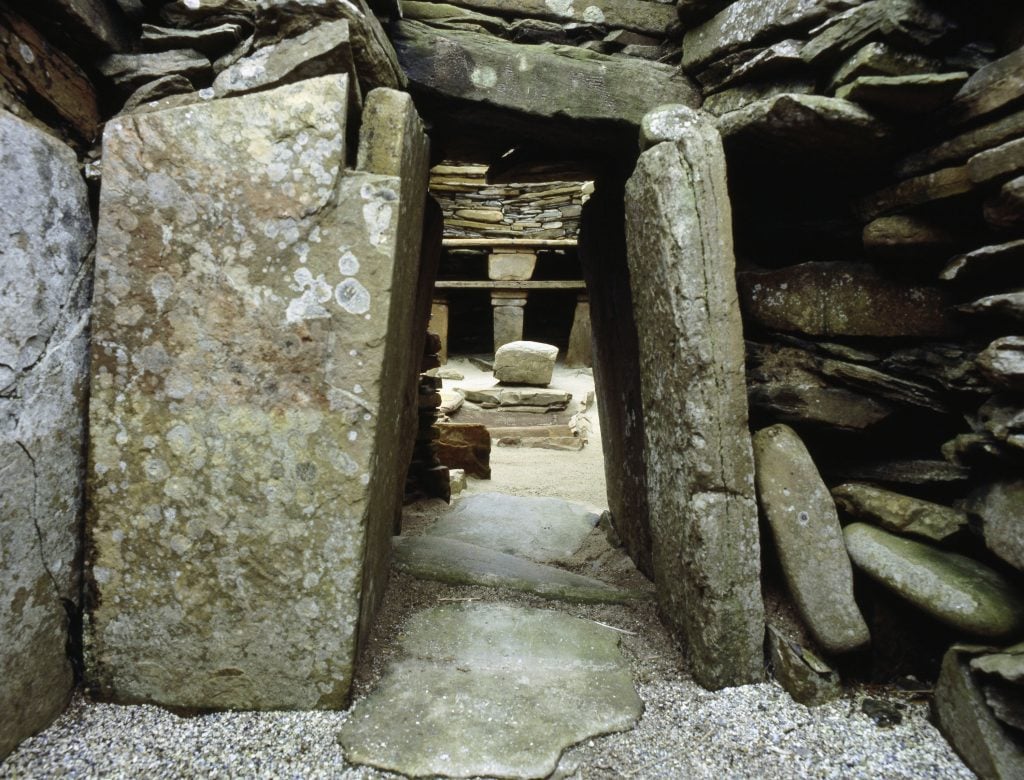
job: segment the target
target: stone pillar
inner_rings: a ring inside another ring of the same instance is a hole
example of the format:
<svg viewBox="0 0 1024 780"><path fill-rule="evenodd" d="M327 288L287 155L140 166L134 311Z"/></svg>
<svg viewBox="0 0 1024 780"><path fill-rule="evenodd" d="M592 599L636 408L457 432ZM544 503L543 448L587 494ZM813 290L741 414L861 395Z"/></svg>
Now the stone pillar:
<svg viewBox="0 0 1024 780"><path fill-rule="evenodd" d="M91 268L86 262L94 237L86 190L75 153L62 142L4 111L0 111L0 246L0 421L0 609L0 762L19 742L45 727L66 707L75 681L67 653L69 626L65 605L76 611L80 581L79 556L87 367L87 341Z"/></svg>
<svg viewBox="0 0 1024 780"><path fill-rule="evenodd" d="M448 354L449 319L449 305L446 295L435 295L432 302L428 330L433 333L437 334L440 339L440 349L437 355L442 365L447 362Z"/></svg>
<svg viewBox="0 0 1024 780"><path fill-rule="evenodd" d="M592 344L592 335L589 299L587 293L578 294L565 362L566 367L589 367L593 365Z"/></svg>
<svg viewBox="0 0 1024 780"><path fill-rule="evenodd" d="M90 410L90 609L86 617L87 684L103 698L194 708L281 709L338 708L347 702L358 641L386 578L386 547L402 492L405 418L426 171L425 139L405 95L381 126L400 138L379 156L359 154L364 171L344 171L348 77L335 75L298 82L275 90L112 120L107 124L97 257ZM403 177L377 171L394 164Z"/></svg>
<svg viewBox="0 0 1024 780"><path fill-rule="evenodd" d="M502 345L515 341L521 341L523 336L524 310L527 300L527 292L518 290L510 291L502 291L496 290L491 292L491 300L493 308L493 340L495 353Z"/></svg>
<svg viewBox="0 0 1024 780"><path fill-rule="evenodd" d="M744 367L744 345L734 272L731 219L721 138L711 122L690 110L675 140L662 142L642 153L626 188L626 235L631 287L638 334L654 571L661 611L689 646L695 678L705 687L715 688L755 682L763 678L764 613L760 589L760 553Z"/></svg>

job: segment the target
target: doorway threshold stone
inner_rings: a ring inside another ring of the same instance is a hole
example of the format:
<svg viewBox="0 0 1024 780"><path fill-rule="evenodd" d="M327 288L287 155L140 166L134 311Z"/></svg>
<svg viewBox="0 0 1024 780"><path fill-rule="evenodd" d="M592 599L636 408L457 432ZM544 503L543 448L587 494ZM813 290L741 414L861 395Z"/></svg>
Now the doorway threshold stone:
<svg viewBox="0 0 1024 780"><path fill-rule="evenodd" d="M443 605L418 612L408 623L398 655L376 691L356 704L338 737L348 761L414 776L539 778L551 775L564 748L587 738L632 728L643 712L643 704L634 687L629 668L618 647L618 636L608 627L553 611L497 604Z"/></svg>
<svg viewBox="0 0 1024 780"><path fill-rule="evenodd" d="M418 578L460 585L482 585L528 593L555 600L579 603L624 603L648 597L642 592L618 588L599 580L453 539L427 536L394 537L394 563L397 568Z"/></svg>

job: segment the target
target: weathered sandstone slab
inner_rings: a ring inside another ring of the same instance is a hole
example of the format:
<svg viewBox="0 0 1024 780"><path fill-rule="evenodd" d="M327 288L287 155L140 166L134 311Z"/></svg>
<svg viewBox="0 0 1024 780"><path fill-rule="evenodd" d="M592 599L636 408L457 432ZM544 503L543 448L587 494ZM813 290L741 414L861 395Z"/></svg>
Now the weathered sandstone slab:
<svg viewBox="0 0 1024 780"><path fill-rule="evenodd" d="M69 631L65 606L77 609L79 577L77 566L82 501L81 478L87 368L87 333L91 267L87 260L94 239L85 184L79 173L76 155L64 144L6 112L0 111L0 232L6 238L0 246L0 286L4 303L0 310L0 472L0 700L0 761L22 740L47 725L65 707L75 681L66 651Z"/></svg>
<svg viewBox="0 0 1024 780"><path fill-rule="evenodd" d="M979 354L977 363L979 368L986 378L998 386L1013 390L1024 390L1024 337L1018 336L1007 336L995 340Z"/></svg>
<svg viewBox="0 0 1024 780"><path fill-rule="evenodd" d="M871 485L856 483L847 483L834 487L831 492L839 509L852 517L874 523L892 532L908 534L940 541L962 529L967 523L968 518L964 512L931 502L879 488Z"/></svg>
<svg viewBox="0 0 1024 780"><path fill-rule="evenodd" d="M804 444L792 429L784 425L775 425L757 432L753 439L758 499L771 528L782 569L797 608L815 639L829 652L838 653L859 649L870 641L868 628L854 598L852 566L846 551L835 505Z"/></svg>
<svg viewBox="0 0 1024 780"><path fill-rule="evenodd" d="M92 550L87 649L89 684L106 698L202 708L308 708L341 706L347 698L359 633L369 628L360 606L379 597L401 488L400 438L417 268L402 261L420 240L419 209L402 178L344 171L348 77L332 75L262 93L114 120L106 131L92 367L89 542ZM384 537L384 561L372 549L375 536Z"/></svg>
<svg viewBox="0 0 1024 780"><path fill-rule="evenodd" d="M677 142L662 142L643 153L625 191L627 252L638 333L654 570L663 614L689 645L697 681L714 688L751 682L762 679L763 606L760 594L759 545L743 364L744 350L734 277L731 219L721 141L712 124L695 120Z"/></svg>

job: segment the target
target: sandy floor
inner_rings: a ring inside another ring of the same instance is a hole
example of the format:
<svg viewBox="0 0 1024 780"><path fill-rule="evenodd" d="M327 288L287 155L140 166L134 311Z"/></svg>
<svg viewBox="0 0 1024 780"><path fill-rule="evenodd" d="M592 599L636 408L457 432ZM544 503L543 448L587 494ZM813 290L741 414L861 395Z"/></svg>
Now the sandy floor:
<svg viewBox="0 0 1024 780"><path fill-rule="evenodd" d="M853 687L840 700L812 709L794 703L774 681L711 693L694 684L688 672L685 657L661 625L653 601L625 606L557 604L535 597L481 587L460 587L420 581L395 572L354 686L355 698L368 694L384 672L407 620L418 609L454 600L502 601L564 612L616 628L646 709L640 723L631 731L590 739L566 751L553 777L592 780L599 778L963 778L972 777L929 721L927 701L913 694ZM29 740L0 766L0 778L100 777L137 778L209 777L378 778L394 776L346 764L334 737L348 713L221 713L186 720L152 706L129 707L91 704L80 698L50 729ZM500 491L522 495L556 495L599 509L605 507L604 474L594 408L589 412L596 426L589 445L580 452L495 448L492 453L493 480L471 480L468 492ZM618 584L652 588L619 551L609 551L597 531L570 563L569 568ZM901 724L880 728L860 709L867 698L883 699L902 713ZM435 499L407 507L406 530L414 534L447 506ZM584 394L593 381L587 374L560 369L553 386ZM467 378L445 384L490 383L490 376L456 362Z"/></svg>

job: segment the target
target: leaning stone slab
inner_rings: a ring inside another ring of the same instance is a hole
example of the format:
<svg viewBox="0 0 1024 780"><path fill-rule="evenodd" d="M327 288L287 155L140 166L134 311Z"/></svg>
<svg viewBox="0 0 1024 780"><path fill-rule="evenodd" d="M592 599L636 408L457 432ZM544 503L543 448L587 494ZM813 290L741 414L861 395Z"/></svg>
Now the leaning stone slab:
<svg viewBox="0 0 1024 780"><path fill-rule="evenodd" d="M643 152L625 190L627 256L639 344L640 381L644 418L647 486L653 547L653 565L663 616L688 643L697 681L712 689L762 680L764 618L760 587L760 553L744 375L744 349L735 283L731 219L721 138L710 123L697 115L678 141L661 143Z"/></svg>
<svg viewBox="0 0 1024 780"><path fill-rule="evenodd" d="M101 74L109 79L122 91L129 93L149 82L170 75L179 75L189 79L193 83L207 79L212 75L211 64L208 58L200 52L189 49L182 49L153 53L129 54L114 54L100 61L96 66Z"/></svg>
<svg viewBox="0 0 1024 780"><path fill-rule="evenodd" d="M838 674L807 648L785 637L780 631L769 625L767 629L770 656L775 677L794 700L807 706L816 706L839 697L843 692Z"/></svg>
<svg viewBox="0 0 1024 780"><path fill-rule="evenodd" d="M928 113L945 105L969 77L966 72L945 73L914 74L899 76L860 76L837 90L836 97L852 101L870 110L886 113L913 115Z"/></svg>
<svg viewBox="0 0 1024 780"><path fill-rule="evenodd" d="M973 182L980 184L1011 178L1024 172L1024 138L1018 138L994 148L979 153L970 158L967 165L970 177Z"/></svg>
<svg viewBox="0 0 1024 780"><path fill-rule="evenodd" d="M87 259L94 239L85 181L80 177L77 156L68 146L5 111L0 111L0 264L0 420L0 572L0 761L22 740L48 725L66 706L75 680L67 654L68 628L64 600L75 610L79 597L79 545L86 396L90 277Z"/></svg>
<svg viewBox="0 0 1024 780"><path fill-rule="evenodd" d="M646 596L642 593L626 590L609 585L599 580L531 561L481 546L443 537L441 536L394 537L395 567L418 578L463 585L481 585L528 593L550 599L576 603L627 603Z"/></svg>
<svg viewBox="0 0 1024 780"><path fill-rule="evenodd" d="M409 365L416 266L396 260L418 247L422 204L397 176L344 172L348 77L330 76L251 95L117 119L107 124L98 245L92 364L89 543L91 600L86 636L89 685L104 698L198 708L337 708L346 701L360 632L369 630L360 610L384 589L393 523L402 496L401 420ZM383 561L372 543L383 533ZM408 161L408 177L426 176Z"/></svg>
<svg viewBox="0 0 1024 780"><path fill-rule="evenodd" d="M546 408L554 407L565 410L572 398L572 394L566 391L540 388L511 388L497 387L484 389L457 388L459 392L470 402L492 407L531 406Z"/></svg>
<svg viewBox="0 0 1024 780"><path fill-rule="evenodd" d="M973 155L1020 137L1024 132L1024 110L1020 110L973 129L908 156L896 166L895 172L898 177L910 177L966 161Z"/></svg>
<svg viewBox="0 0 1024 780"><path fill-rule="evenodd" d="M854 563L875 580L926 613L955 628L975 635L993 638L1013 637L1024 628L1024 601L1009 581L993 570L970 558L937 549L923 543L901 538L864 523L854 523L843 529L847 548Z"/></svg>
<svg viewBox="0 0 1024 780"><path fill-rule="evenodd" d="M987 548L1006 562L1024 572L1024 480L1005 480L985 485L974 491L965 503L965 509L981 517L982 521L982 534Z"/></svg>
<svg viewBox="0 0 1024 780"><path fill-rule="evenodd" d="M390 666L376 691L355 706L338 736L348 761L414 776L540 778L551 775L564 748L589 737L630 729L644 711L614 632L594 623L553 611L494 604L437 606L416 614L407 624L397 659Z"/></svg>
<svg viewBox="0 0 1024 780"><path fill-rule="evenodd" d="M664 37L678 24L678 18L674 7L670 4L653 3L648 0L586 0L577 4L552 0L453 0L453 5L501 16L549 20L568 25L592 24L617 29L624 29Z"/></svg>
<svg viewBox="0 0 1024 780"><path fill-rule="evenodd" d="M846 336L943 338L955 333L947 296L937 288L907 283L880 276L866 263L810 262L775 270L740 273L738 280L746 320L765 329L827 337Z"/></svg>
<svg viewBox="0 0 1024 780"><path fill-rule="evenodd" d="M848 652L865 646L870 640L867 626L854 598L852 569L833 501L802 441L792 429L784 425L775 425L758 431L753 440L758 499L772 531L784 575L797 608L812 634L825 650L834 653Z"/></svg>
<svg viewBox="0 0 1024 780"><path fill-rule="evenodd" d="M949 507L861 483L846 483L833 488L831 492L838 508L852 517L874 523L889 531L913 535L939 541L944 539L965 527L968 520L966 513Z"/></svg>
<svg viewBox="0 0 1024 780"><path fill-rule="evenodd" d="M494 375L499 382L507 384L522 384L546 387L551 381L558 353L558 347L537 342L525 341L514 341L500 346L495 354Z"/></svg>
<svg viewBox="0 0 1024 780"><path fill-rule="evenodd" d="M596 525L600 516L581 505L555 498L522 497L495 493L483 493L461 499L453 509L443 515L426 531L429 535L453 539L539 562L547 562L570 557L579 549L586 537Z"/></svg>
<svg viewBox="0 0 1024 780"><path fill-rule="evenodd" d="M1017 745L1007 734L986 703L984 695L971 673L970 664L971 652L955 645L944 656L940 675L935 687L933 707L937 718L939 728L970 769L980 777L1006 779L1024 776L1024 756Z"/></svg>

